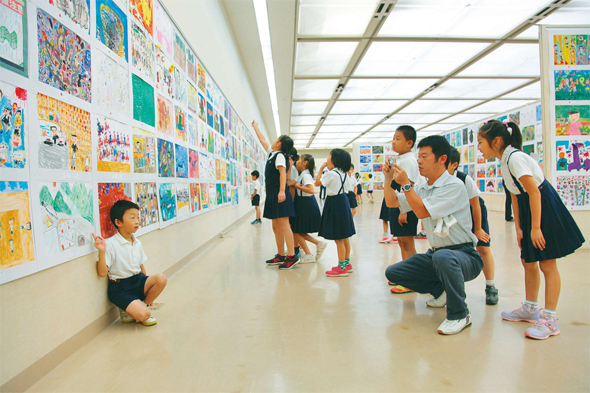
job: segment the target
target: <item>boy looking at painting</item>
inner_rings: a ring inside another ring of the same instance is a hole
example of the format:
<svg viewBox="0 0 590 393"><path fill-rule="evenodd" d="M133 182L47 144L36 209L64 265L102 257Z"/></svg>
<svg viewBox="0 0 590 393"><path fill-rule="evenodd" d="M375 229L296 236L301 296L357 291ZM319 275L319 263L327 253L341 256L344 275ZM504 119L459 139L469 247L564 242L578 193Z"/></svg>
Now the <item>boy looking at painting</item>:
<svg viewBox="0 0 590 393"><path fill-rule="evenodd" d="M131 322L138 321L147 326L155 325L157 321L151 314L149 307L164 289L167 283L167 277L163 274L147 276L144 264L147 258L140 241L133 234L139 229L139 206L131 201L119 200L111 207L110 218L119 233L107 239L94 235L95 245L99 252L99 257L97 265L97 273L101 277L109 276L108 295L109 300L119 308L121 322Z"/></svg>
<svg viewBox="0 0 590 393"><path fill-rule="evenodd" d="M259 172L255 169L251 174L253 182L253 187L254 189L252 194L251 199L252 206L254 206L256 211L256 219L250 224L254 225L257 224L261 224L261 213L259 205L260 203L260 194L261 184L259 180Z"/></svg>

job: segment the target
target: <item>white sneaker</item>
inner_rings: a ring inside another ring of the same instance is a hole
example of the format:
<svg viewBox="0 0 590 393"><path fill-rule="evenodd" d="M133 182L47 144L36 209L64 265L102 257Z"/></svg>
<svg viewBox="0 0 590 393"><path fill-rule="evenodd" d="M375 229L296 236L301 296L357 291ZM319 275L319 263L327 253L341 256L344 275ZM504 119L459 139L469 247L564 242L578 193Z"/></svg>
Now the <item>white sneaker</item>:
<svg viewBox="0 0 590 393"><path fill-rule="evenodd" d="M327 243L322 241L322 242L319 243L316 248L316 255L315 259L316 261L320 259L325 250L327 246Z"/></svg>
<svg viewBox="0 0 590 393"><path fill-rule="evenodd" d="M382 240L379 240L379 243L390 243L392 239L392 237L390 236L385 236L380 239Z"/></svg>
<svg viewBox="0 0 590 393"><path fill-rule="evenodd" d="M146 321L140 322L145 326L151 326L156 324L157 322L157 320L152 316L150 316Z"/></svg>
<svg viewBox="0 0 590 393"><path fill-rule="evenodd" d="M123 323L135 322L133 321L136 321L125 311L121 309L119 309L120 318Z"/></svg>
<svg viewBox="0 0 590 393"><path fill-rule="evenodd" d="M446 292L444 292L437 298L433 298L427 301L426 303L428 307L439 308L440 308L444 307L447 303L447 301Z"/></svg>
<svg viewBox="0 0 590 393"><path fill-rule="evenodd" d="M464 329L472 324L470 318L470 313L464 319L456 320L451 320L445 319L438 328L438 333L444 335L451 335L456 334L460 332Z"/></svg>
<svg viewBox="0 0 590 393"><path fill-rule="evenodd" d="M303 255L299 262L300 263L302 264L307 263L311 263L316 262L316 259L313 254L307 254Z"/></svg>

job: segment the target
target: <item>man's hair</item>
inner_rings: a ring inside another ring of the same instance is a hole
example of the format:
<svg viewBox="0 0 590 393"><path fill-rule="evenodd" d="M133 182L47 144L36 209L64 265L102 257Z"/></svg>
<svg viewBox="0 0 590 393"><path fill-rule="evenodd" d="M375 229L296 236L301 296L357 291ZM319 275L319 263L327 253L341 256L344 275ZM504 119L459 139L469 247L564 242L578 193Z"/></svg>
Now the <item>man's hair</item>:
<svg viewBox="0 0 590 393"><path fill-rule="evenodd" d="M255 176L257 178L261 177L260 176L259 172L257 170L253 170L255 171L251 172L251 176Z"/></svg>
<svg viewBox="0 0 590 393"><path fill-rule="evenodd" d="M402 135L403 133L405 139L409 141L412 141L412 148L414 147L416 142L417 136L416 130L412 126L406 125L401 125L403 126L399 126L396 130L396 132L402 132Z"/></svg>
<svg viewBox="0 0 590 393"><path fill-rule="evenodd" d="M456 163L459 164L460 160L460 154L457 148L452 147L451 150L450 156L448 162L449 160L449 165L452 164Z"/></svg>
<svg viewBox="0 0 590 393"><path fill-rule="evenodd" d="M433 135L426 137L419 142L418 148L427 147L431 147L432 151L437 161L441 156L446 155L445 165L448 169L449 162L449 158L451 154L451 146L445 137L438 135Z"/></svg>
<svg viewBox="0 0 590 393"><path fill-rule="evenodd" d="M130 209L135 209L140 210L140 207L136 203L126 200L120 200L115 202L111 208L110 213L110 218L114 226L118 229L118 227L114 220L118 220L123 221L123 216L126 211Z"/></svg>

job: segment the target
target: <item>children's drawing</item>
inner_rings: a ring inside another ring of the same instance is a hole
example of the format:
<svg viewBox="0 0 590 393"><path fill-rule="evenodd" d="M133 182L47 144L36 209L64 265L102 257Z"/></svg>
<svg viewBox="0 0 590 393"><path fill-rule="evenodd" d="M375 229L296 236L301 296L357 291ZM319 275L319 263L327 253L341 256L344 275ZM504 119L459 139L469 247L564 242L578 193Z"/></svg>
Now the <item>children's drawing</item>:
<svg viewBox="0 0 590 393"><path fill-rule="evenodd" d="M539 156L539 160L543 161L543 150L544 152L543 146L543 142L541 141L536 143L537 147L536 146L537 153Z"/></svg>
<svg viewBox="0 0 590 393"><path fill-rule="evenodd" d="M462 131L462 143L463 145L467 145L469 142L469 138L468 129L466 128L465 127Z"/></svg>
<svg viewBox="0 0 590 393"><path fill-rule="evenodd" d="M496 179L490 179L486 180L485 192L494 193L496 192Z"/></svg>
<svg viewBox="0 0 590 393"><path fill-rule="evenodd" d="M159 201L161 217L163 222L168 221L176 217L176 202L175 189L174 184L168 183L160 183L159 186L158 201Z"/></svg>
<svg viewBox="0 0 590 393"><path fill-rule="evenodd" d="M208 151L208 132L206 127L204 123L200 121L198 121L198 145L202 150L207 151Z"/></svg>
<svg viewBox="0 0 590 393"><path fill-rule="evenodd" d="M127 117L129 116L130 100L129 75L128 71L108 56L99 50L95 50L93 56L95 67L94 87L95 98L94 102L114 113ZM121 88L113 88L114 85Z"/></svg>
<svg viewBox="0 0 590 393"><path fill-rule="evenodd" d="M156 56L156 87L157 91L170 98L174 97L174 68L175 68L171 61L160 51L158 49Z"/></svg>
<svg viewBox="0 0 590 393"><path fill-rule="evenodd" d="M186 113L180 106L174 105L175 117L175 121L176 137L178 140L185 141L187 140L186 131L187 133L186 126Z"/></svg>
<svg viewBox="0 0 590 393"><path fill-rule="evenodd" d="M212 207L217 205L217 199L216 184L209 184L209 203Z"/></svg>
<svg viewBox="0 0 590 393"><path fill-rule="evenodd" d="M190 149L188 150L189 154L189 177L192 178L199 178L199 161L198 157L199 153L194 150Z"/></svg>
<svg viewBox="0 0 590 393"><path fill-rule="evenodd" d="M198 87L201 93L205 95L206 95L206 79L205 70L202 65L198 62L197 61L198 81Z"/></svg>
<svg viewBox="0 0 590 393"><path fill-rule="evenodd" d="M175 165L176 171L176 177L183 178L188 178L189 171L188 164L188 152L187 148L179 144L175 144L175 149L176 167Z"/></svg>
<svg viewBox="0 0 590 393"><path fill-rule="evenodd" d="M133 100L133 119L144 123L153 127L155 127L155 105L154 88L149 84L139 77L134 74L132 76Z"/></svg>
<svg viewBox="0 0 590 393"><path fill-rule="evenodd" d="M469 146L462 146L460 150L461 154L461 163L468 163L469 161Z"/></svg>
<svg viewBox="0 0 590 393"><path fill-rule="evenodd" d="M25 0L13 0L11 1L4 1L0 2L0 36L2 39L0 42L0 66L17 73L28 78L28 47L27 42L28 38L27 29L27 9Z"/></svg>
<svg viewBox="0 0 590 393"><path fill-rule="evenodd" d="M186 83L187 90L187 94L188 106L189 110L193 111L193 112L197 113L199 109L199 101L197 89L189 82Z"/></svg>
<svg viewBox="0 0 590 393"><path fill-rule="evenodd" d="M555 100L590 100L590 70L556 70L554 73L555 80L554 84L555 90Z"/></svg>
<svg viewBox="0 0 590 393"><path fill-rule="evenodd" d="M534 153L534 144L531 144L527 145L523 145L522 151L527 154L530 155L533 153Z"/></svg>
<svg viewBox="0 0 590 393"><path fill-rule="evenodd" d="M383 164L373 164L373 172L376 172L381 173L383 168Z"/></svg>
<svg viewBox="0 0 590 393"><path fill-rule="evenodd" d="M579 171L583 170L587 172L590 171L590 141L575 140L569 141L556 141L557 159L556 165L557 167L557 171Z"/></svg>
<svg viewBox="0 0 590 393"><path fill-rule="evenodd" d="M586 176L570 176L566 177L557 177L557 182L556 189L567 208L586 207L590 206L590 177Z"/></svg>
<svg viewBox="0 0 590 393"><path fill-rule="evenodd" d="M154 40L162 49L168 56L168 57L172 57L173 39L173 26L169 16L157 0L153 3L154 7L154 17L155 21L154 26Z"/></svg>
<svg viewBox="0 0 590 393"><path fill-rule="evenodd" d="M496 163L487 166L486 174L486 177L491 178L493 178L497 176L496 173Z"/></svg>
<svg viewBox="0 0 590 393"><path fill-rule="evenodd" d="M473 163L471 162L475 162L475 146L471 145L473 146L469 146L468 151L468 162Z"/></svg>
<svg viewBox="0 0 590 393"><path fill-rule="evenodd" d="M135 192L135 202L140 208L140 226L143 228L153 224L158 223L158 201L157 196L158 194L156 182L139 182L134 184Z"/></svg>
<svg viewBox="0 0 590 393"><path fill-rule="evenodd" d="M0 181L0 270L23 264L35 260L29 203L29 186L27 182L10 182Z"/></svg>
<svg viewBox="0 0 590 393"><path fill-rule="evenodd" d="M51 16L40 9L37 10L38 45L39 81L86 101L91 102L91 58L90 45Z"/></svg>
<svg viewBox="0 0 590 393"><path fill-rule="evenodd" d="M175 81L174 94L175 92L174 98L180 102L186 107L188 103L188 99L187 84L186 79L177 67L174 70L174 77Z"/></svg>
<svg viewBox="0 0 590 393"><path fill-rule="evenodd" d="M191 183L190 186L190 204L191 212L196 212L202 209L201 204L201 188L200 184L196 183Z"/></svg>
<svg viewBox="0 0 590 393"><path fill-rule="evenodd" d="M174 118L173 103L159 95L157 97L157 117L158 115L157 129L158 131L171 136L175 136Z"/></svg>
<svg viewBox="0 0 590 393"><path fill-rule="evenodd" d="M481 192L485 192L486 188L485 189L485 184L486 180L485 179L481 179L476 183L478 183L478 187L480 191ZM478 172L479 174L479 169Z"/></svg>
<svg viewBox="0 0 590 393"><path fill-rule="evenodd" d="M110 215L110 210L114 203L120 200L128 200L132 202L131 183L98 183L98 195L99 211L101 236L105 238L109 238L117 233L117 229L111 220Z"/></svg>
<svg viewBox="0 0 590 393"><path fill-rule="evenodd" d="M553 35L554 51L554 65L586 65L590 64L589 59L589 35Z"/></svg>
<svg viewBox="0 0 590 393"><path fill-rule="evenodd" d="M535 137L535 127L534 125L530 125L522 128L522 138L523 142L533 141Z"/></svg>
<svg viewBox="0 0 590 393"><path fill-rule="evenodd" d="M208 152L212 154L216 153L215 152L215 139L213 130L208 128L207 130L208 140L207 147L208 145Z"/></svg>
<svg viewBox="0 0 590 393"><path fill-rule="evenodd" d="M151 41L135 23L132 23L131 30L131 38L132 52L131 61L133 66L140 71L150 80L154 79L154 53L153 44Z"/></svg>
<svg viewBox="0 0 590 393"><path fill-rule="evenodd" d="M208 102L207 100L207 123L209 127L213 128L214 124L213 111L213 107L209 100Z"/></svg>
<svg viewBox="0 0 590 393"><path fill-rule="evenodd" d="M477 168L477 178L485 178L486 176L486 166L482 165L478 165Z"/></svg>
<svg viewBox="0 0 590 393"><path fill-rule="evenodd" d="M216 185L216 205L221 206L223 203L222 184L218 183Z"/></svg>
<svg viewBox="0 0 590 393"><path fill-rule="evenodd" d="M175 65L179 68L184 71L186 70L186 44L178 31L174 29L174 59Z"/></svg>
<svg viewBox="0 0 590 393"><path fill-rule="evenodd" d="M186 183L175 183L176 190L176 194L178 214L179 219L182 218L186 218L190 214L191 210L190 189L190 184Z"/></svg>
<svg viewBox="0 0 590 393"><path fill-rule="evenodd" d="M384 155L382 154L376 154L378 155L373 155L373 163L384 163Z"/></svg>
<svg viewBox="0 0 590 393"><path fill-rule="evenodd" d="M41 141L38 146L39 167L42 168L89 172L92 170L90 114L78 108L39 93L37 97L37 107L41 136Z"/></svg>
<svg viewBox="0 0 590 393"><path fill-rule="evenodd" d="M130 161L131 151L131 138L124 125L118 122L105 118L97 118L96 126L97 144L97 170L105 172L115 172L130 173L131 165Z"/></svg>
<svg viewBox="0 0 590 393"><path fill-rule="evenodd" d="M213 120L214 126L212 127L216 130L214 131L220 132L220 121L219 114L216 108L214 108L213 111Z"/></svg>
<svg viewBox="0 0 590 393"><path fill-rule="evenodd" d="M56 0L55 4L68 18L78 25L90 35L90 0ZM53 5L53 0L49 2Z"/></svg>
<svg viewBox="0 0 590 393"><path fill-rule="evenodd" d="M206 123L207 121L207 104L205 99L203 95L199 92L198 95L198 113L199 117L202 121Z"/></svg>
<svg viewBox="0 0 590 393"><path fill-rule="evenodd" d="M127 17L124 11L119 8L112 0L96 0L96 37L106 46L120 57L127 60L128 56L128 36Z"/></svg>
<svg viewBox="0 0 590 393"><path fill-rule="evenodd" d="M590 135L590 105L557 105L555 108L555 122L556 134L557 136L570 135Z"/></svg>
<svg viewBox="0 0 590 393"><path fill-rule="evenodd" d="M150 173L155 174L156 172L155 138L153 134L141 133L133 133L133 145L134 167L134 173Z"/></svg>
<svg viewBox="0 0 590 393"><path fill-rule="evenodd" d="M191 49L187 47L187 74L189 78L194 82L192 83L197 83L198 80L197 75L197 67L196 63L197 61L196 56L192 51Z"/></svg>
<svg viewBox="0 0 590 393"><path fill-rule="evenodd" d="M520 125L520 111L518 111L514 113L508 115L508 121L511 122L516 123L514 124Z"/></svg>
<svg viewBox="0 0 590 393"><path fill-rule="evenodd" d="M149 34L151 37L153 33L153 13L152 0L129 0L129 11L143 26Z"/></svg>
<svg viewBox="0 0 590 393"><path fill-rule="evenodd" d="M0 81L0 168L24 168L26 163L28 144L28 135L26 111L27 90L17 87Z"/></svg>
<svg viewBox="0 0 590 393"><path fill-rule="evenodd" d="M360 172L368 173L372 172L372 164L366 163L361 163L360 166Z"/></svg>
<svg viewBox="0 0 590 393"><path fill-rule="evenodd" d="M158 170L159 177L174 177L174 169L175 165L174 154L174 144L166 140L158 138L158 164L159 172Z"/></svg>
<svg viewBox="0 0 590 393"><path fill-rule="evenodd" d="M200 192L201 210L207 209L209 206L209 194L208 189L209 189L208 185L204 183L200 183Z"/></svg>
<svg viewBox="0 0 590 393"><path fill-rule="evenodd" d="M193 146L197 146L198 144L198 133L197 118L193 116L192 116L189 111L187 118L187 142Z"/></svg>

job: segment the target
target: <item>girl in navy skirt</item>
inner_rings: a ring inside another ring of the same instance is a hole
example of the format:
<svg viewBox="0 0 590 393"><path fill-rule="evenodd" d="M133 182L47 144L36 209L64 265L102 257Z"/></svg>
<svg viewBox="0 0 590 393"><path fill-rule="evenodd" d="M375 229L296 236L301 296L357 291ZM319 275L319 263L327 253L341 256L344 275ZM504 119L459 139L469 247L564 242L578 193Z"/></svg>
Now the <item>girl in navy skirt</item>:
<svg viewBox="0 0 590 393"><path fill-rule="evenodd" d="M352 163L351 166L347 174L348 175L345 184L345 191L349 200L351 211L352 216L355 217L358 205L356 197L356 191L357 185L356 181L353 176L354 166Z"/></svg>
<svg viewBox="0 0 590 393"><path fill-rule="evenodd" d="M294 205L295 207L296 218L292 228L296 243L298 243L305 253L301 259L301 263L312 263L319 259L323 253L327 244L316 239L309 235L309 233L316 233L320 230L321 214L315 195L314 182L315 161L312 155L307 154L303 154L295 164L299 174L294 185L296 196ZM307 245L306 240L316 245L316 256L313 255Z"/></svg>
<svg viewBox="0 0 590 393"><path fill-rule="evenodd" d="M383 233L380 243L388 243L397 241L397 239L390 235L390 228L389 224L390 216L390 208L387 207L385 200L385 198L383 198L379 216L379 219L382 220L383 228Z"/></svg>
<svg viewBox="0 0 590 393"><path fill-rule="evenodd" d="M557 324L556 311L561 285L560 275L556 263L556 259L572 254L585 240L575 222L552 185L544 178L542 170L534 159L520 150L522 143L522 137L518 126L512 122L503 123L492 119L481 127L478 134L478 147L486 159L494 157L500 158L505 185L512 194L517 238L521 251L521 258L525 271L526 300L522 307L512 311L502 313L503 319L511 321L524 321L536 324L525 330L525 336L536 339L544 339L561 333ZM543 311L539 310L537 301L540 284L539 265L545 279L545 307Z"/></svg>
<svg viewBox="0 0 590 393"><path fill-rule="evenodd" d="M350 245L349 238L355 234L355 229L351 211L349 201L345 193L345 184L347 176L347 172L350 168L351 164L351 157L349 153L342 149L333 149L330 154L327 160L320 169L315 184L316 186L323 185L326 189L327 195L324 207L320 226L319 235L330 240L335 240L338 253L338 265L325 273L331 277L346 276L353 271L350 261ZM322 175L322 171L326 167L330 170Z"/></svg>
<svg viewBox="0 0 590 393"><path fill-rule="evenodd" d="M359 172L355 173L355 178L357 185L356 195L357 197L357 204L361 204L363 203L362 198L362 184Z"/></svg>
<svg viewBox="0 0 590 393"><path fill-rule="evenodd" d="M291 194L287 187L287 175L286 171L287 165L286 153L293 147L293 140L286 135L282 135L270 145L260 130L257 123L253 120L252 125L263 147L267 150L268 156L265 171L265 176L266 196L263 217L272 220L272 225L278 251L275 257L267 261L267 265L280 265L278 269L290 269L300 261L295 254L293 236L288 218L295 215L294 208ZM285 257L284 246L285 241L287 245L287 254Z"/></svg>

